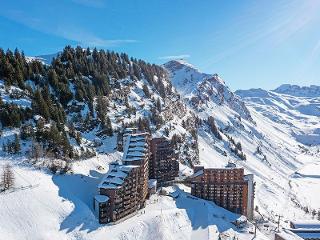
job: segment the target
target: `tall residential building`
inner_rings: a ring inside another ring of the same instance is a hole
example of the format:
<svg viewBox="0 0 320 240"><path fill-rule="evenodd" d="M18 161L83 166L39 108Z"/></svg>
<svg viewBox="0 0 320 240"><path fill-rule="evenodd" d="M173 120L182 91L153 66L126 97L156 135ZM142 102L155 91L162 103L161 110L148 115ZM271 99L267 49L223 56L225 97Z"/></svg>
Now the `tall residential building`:
<svg viewBox="0 0 320 240"><path fill-rule="evenodd" d="M122 218L134 213L139 209L145 206L145 201L148 194L149 187L148 184L148 168L150 152L149 143L150 134L146 133L136 133L126 136L126 140L122 164L111 164L110 169L98 187L99 193L94 199L94 209L100 223L107 223L117 221Z"/></svg>
<svg viewBox="0 0 320 240"><path fill-rule="evenodd" d="M220 168L222 169L210 168L206 169L201 166L195 168L194 174L189 178L191 185L191 194L197 197L215 202L216 204L233 212L244 215L251 219L253 218L254 204L254 190L253 175L244 175L244 168Z"/></svg>
<svg viewBox="0 0 320 240"><path fill-rule="evenodd" d="M178 176L179 168L179 164L175 157L173 148L171 142L165 138L153 138L151 141L151 157L149 163L149 178L157 180L158 184L169 181L174 180Z"/></svg>
<svg viewBox="0 0 320 240"><path fill-rule="evenodd" d="M138 188L138 193L141 197L141 208L145 204L145 200L148 194L149 167L150 151L150 134L146 132L142 133L137 133L131 134L127 136L124 150L123 161L123 165L130 165L139 166L140 174Z"/></svg>
<svg viewBox="0 0 320 240"><path fill-rule="evenodd" d="M96 195L94 199L94 207L95 211L100 223L107 223L116 221L136 211L140 208L140 197L138 193L138 186L140 174L140 171L138 166L127 165L129 166L115 164L110 166L110 170L109 171L98 186L99 191L99 195Z"/></svg>
<svg viewBox="0 0 320 240"><path fill-rule="evenodd" d="M140 131L136 128L132 128L126 127L128 128L124 128L123 131L118 134L117 143L117 149L120 151L124 151L124 149L126 142L128 136L132 134L134 134Z"/></svg>

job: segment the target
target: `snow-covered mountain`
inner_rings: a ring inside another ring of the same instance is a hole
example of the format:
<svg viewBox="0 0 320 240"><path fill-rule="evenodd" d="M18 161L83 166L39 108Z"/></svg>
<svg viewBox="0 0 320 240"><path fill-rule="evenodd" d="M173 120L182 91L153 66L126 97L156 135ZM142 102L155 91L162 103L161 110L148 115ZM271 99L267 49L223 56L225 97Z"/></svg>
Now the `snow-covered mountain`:
<svg viewBox="0 0 320 240"><path fill-rule="evenodd" d="M162 74L163 69L118 55L112 55L112 72L108 77L112 90L105 98L107 104L103 107L97 108L98 101L103 101L97 96L81 97L88 88L93 91L92 84L100 83L103 78L86 73L88 67L99 66L98 70L104 71L105 65L92 64L94 54L87 52L81 60L82 67L80 76L60 81L68 89L61 88L71 95L69 102L62 106L66 113L66 122L73 122L74 134L69 127L65 126L66 134L75 153L79 154L79 159L74 160L71 173L59 175L50 173L43 163L49 160L44 157L36 163L32 163L27 154L33 143L29 140L21 140L21 154L13 155L1 151L0 167L9 161L13 166L16 179L15 188L8 192L0 193L0 239L53 239L117 239L122 240L159 239L219 239L231 239L235 236L242 240L252 239L252 223L240 232L232 223L238 216L218 207L213 203L191 197L189 193L190 189L183 185L168 187L169 196L154 195L147 203L147 207L135 216L115 225L99 225L93 213L92 198L96 192L96 187L112 161L121 161L122 153L117 150L117 136L124 125L137 124L142 127L148 123L153 136L181 136L181 142L177 147L180 164L180 174L192 174L191 165L201 164L207 167L223 167L230 161L241 167L245 167L246 172L255 174L257 215L262 217L272 227L279 213L284 216L282 225L286 225L286 219L312 218L311 211L320 208L319 202L314 196L320 196L319 159L319 145L309 146L298 138L296 134L307 134L316 133L319 125L315 114L307 115L303 104L315 106L318 101L317 97L295 97L271 91L257 90L232 92L227 85L218 75L202 73L189 63L182 61L171 61L164 65L169 74ZM20 110L35 106L32 93L45 79L39 76L33 80L27 80L28 90L21 89L17 86L7 86L4 81L0 81L0 92L3 103L15 104ZM113 137L103 133L98 115L100 108L104 108L113 130ZM12 140L15 134L21 134L19 127L6 127L2 129L0 145ZM73 61L65 61L74 54L72 49L67 50L61 60L57 62L57 70L68 69L67 73L72 76L70 66ZM272 232L260 228L257 239L268 239L273 237ZM50 92L56 102L63 98L53 90L54 81L50 81ZM35 120L41 117L27 120L30 126L36 128ZM214 132L209 117L213 117L217 128ZM94 157L81 157L90 150L94 153ZM45 127L49 127L53 120L47 120ZM99 61L106 61L105 57L100 55Z"/></svg>
<svg viewBox="0 0 320 240"><path fill-rule="evenodd" d="M57 53L42 55L40 55L32 57L30 56L26 57L28 61L32 61L36 60L42 62L44 64L50 65L53 59L57 57L59 53L59 52Z"/></svg>
<svg viewBox="0 0 320 240"><path fill-rule="evenodd" d="M259 89L241 90L236 91L236 94L243 98L248 106L250 106L260 113L274 122L279 123L284 127L287 133L303 144L312 145L320 145L320 124L319 120L320 114L320 86L302 87L291 85L283 85L276 89L271 91Z"/></svg>
<svg viewBox="0 0 320 240"><path fill-rule="evenodd" d="M279 214L284 215L286 220L302 217L311 218L311 214L305 214L306 208L310 212L319 208L319 203L309 196L313 194L319 196L320 190L315 188L319 183L319 175L313 175L310 171L313 167L318 170L319 162L319 119L317 115L318 98L301 98L280 94L273 91L257 90L231 92L223 80L216 75L201 73L191 65L180 61L171 61L165 65L172 79L172 84L176 87L182 98L194 113L204 120L209 116L213 116L218 126L222 139L221 141L205 126L200 127L198 132L199 144L200 163L208 167L221 167L230 161L235 162L238 166L242 166L249 172L254 173L257 182L256 191L256 203L260 213L266 218L276 219L275 215ZM234 154L232 140L241 143L243 153L247 156L245 161ZM309 148L308 144L312 143L316 145ZM225 98L220 97L223 95L230 96ZM225 101L217 101L217 99L225 99ZM306 110L314 109L311 113ZM307 181L310 187L305 186ZM211 90L209 95L207 89ZM305 176L309 176L306 180Z"/></svg>
<svg viewBox="0 0 320 240"><path fill-rule="evenodd" d="M284 84L272 91L279 93L285 94L293 96L302 97L320 97L320 86L313 85L309 86L302 86L286 84Z"/></svg>
<svg viewBox="0 0 320 240"><path fill-rule="evenodd" d="M220 77L216 74L208 74L202 73L192 65L182 60L173 60L163 65L170 73L172 83L180 94L185 98L187 98L191 100L193 107L197 108L200 112L202 108L209 106L212 102L215 106L227 106L232 110L237 113L242 117L248 120L252 120L250 113L244 104L239 97L234 94Z"/></svg>

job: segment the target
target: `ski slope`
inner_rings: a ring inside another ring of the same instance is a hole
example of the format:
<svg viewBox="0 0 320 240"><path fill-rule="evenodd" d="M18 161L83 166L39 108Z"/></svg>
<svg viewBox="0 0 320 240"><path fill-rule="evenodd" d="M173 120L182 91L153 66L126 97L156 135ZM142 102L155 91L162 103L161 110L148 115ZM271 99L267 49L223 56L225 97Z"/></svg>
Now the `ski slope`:
<svg viewBox="0 0 320 240"><path fill-rule="evenodd" d="M141 210L134 216L115 225L100 225L93 213L92 204L92 199L96 192L96 187L103 175L108 169L109 162L119 159L120 155L115 153L108 156L103 155L74 164L73 174L61 175L53 175L45 171L25 166L23 159L16 160L13 168L16 179L15 189L0 194L0 239L76 239L87 240L91 239L102 240L125 240L147 240L152 238L156 240L191 239L218 239L219 233L225 233L223 239L233 239L234 235L241 239L251 239L253 235L247 232L253 229L251 225L239 232L231 222L235 221L239 216L217 206L211 202L206 201L190 196L188 188L182 185L166 188L168 196L153 195L147 202L146 208ZM258 232L259 239L267 239L262 234ZM1 160L1 165L7 161Z"/></svg>

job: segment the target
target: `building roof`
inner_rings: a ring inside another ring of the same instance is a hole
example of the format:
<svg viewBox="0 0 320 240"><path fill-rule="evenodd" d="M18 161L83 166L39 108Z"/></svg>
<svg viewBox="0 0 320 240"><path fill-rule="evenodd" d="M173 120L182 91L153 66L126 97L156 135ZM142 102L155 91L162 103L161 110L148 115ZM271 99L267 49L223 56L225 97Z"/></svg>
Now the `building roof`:
<svg viewBox="0 0 320 240"><path fill-rule="evenodd" d="M203 169L201 170L200 170L196 172L192 175L189 177L192 178L197 177L201 175L203 175L204 171Z"/></svg>
<svg viewBox="0 0 320 240"><path fill-rule="evenodd" d="M133 161L142 160L146 153L147 147L147 139L146 137L147 133L134 133L136 134L132 134L128 135L124 148L124 152L123 159L125 161Z"/></svg>
<svg viewBox="0 0 320 240"><path fill-rule="evenodd" d="M97 202L102 203L104 203L108 201L109 199L109 197L104 195L96 195L94 198Z"/></svg>
<svg viewBox="0 0 320 240"><path fill-rule="evenodd" d="M295 221L291 221L291 224L293 228L298 229L320 229L320 221L316 220L297 220Z"/></svg>
<svg viewBox="0 0 320 240"><path fill-rule="evenodd" d="M316 232L317 231L313 232L293 232L301 238L304 239L320 239L320 231Z"/></svg>
<svg viewBox="0 0 320 240"><path fill-rule="evenodd" d="M123 159L123 162L138 161L140 161L144 159L142 157L128 156L127 155L126 159Z"/></svg>
<svg viewBox="0 0 320 240"><path fill-rule="evenodd" d="M300 237L294 233L288 230L284 229L282 232L278 233L275 234L279 236L283 239L286 240L302 240L304 239Z"/></svg>
<svg viewBox="0 0 320 240"><path fill-rule="evenodd" d="M120 188L124 182L124 180L128 175L129 172L134 168L138 167L139 166L127 165L114 165L109 171L103 178L101 182L98 186L100 188L111 189L116 188Z"/></svg>
<svg viewBox="0 0 320 240"><path fill-rule="evenodd" d="M126 155L128 158L128 156L137 157L144 157L145 155L146 154L142 151L133 151L129 150Z"/></svg>

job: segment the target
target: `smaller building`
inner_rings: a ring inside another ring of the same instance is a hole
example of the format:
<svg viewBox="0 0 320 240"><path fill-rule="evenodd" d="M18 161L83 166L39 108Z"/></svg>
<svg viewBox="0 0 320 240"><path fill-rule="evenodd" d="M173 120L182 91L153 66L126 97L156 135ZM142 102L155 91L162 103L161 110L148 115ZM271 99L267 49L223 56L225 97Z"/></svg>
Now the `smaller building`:
<svg viewBox="0 0 320 240"><path fill-rule="evenodd" d="M320 229L314 229L316 228L311 229L311 228L309 229L290 229L291 233L292 232L303 239L308 240L320 240Z"/></svg>
<svg viewBox="0 0 320 240"><path fill-rule="evenodd" d="M290 228L293 229L320 229L320 221L316 220L298 220L296 221L290 221Z"/></svg>
<svg viewBox="0 0 320 240"><path fill-rule="evenodd" d="M254 188L253 175L244 175L244 168L208 168L206 169L202 166L196 166L194 169L194 174L188 178L191 185L191 194L194 196L215 202L215 204L235 213L245 215L250 221L253 217L254 207Z"/></svg>
<svg viewBox="0 0 320 240"><path fill-rule="evenodd" d="M281 232L282 233L277 233L275 236L275 240L302 240L300 239L309 240L320 240L320 221L314 220L301 220L297 221L290 221L290 225L291 229L286 229Z"/></svg>
<svg viewBox="0 0 320 240"><path fill-rule="evenodd" d="M281 231L283 232L275 233L275 238L273 239L278 240L302 240L304 239L300 237L290 231L286 230Z"/></svg>

